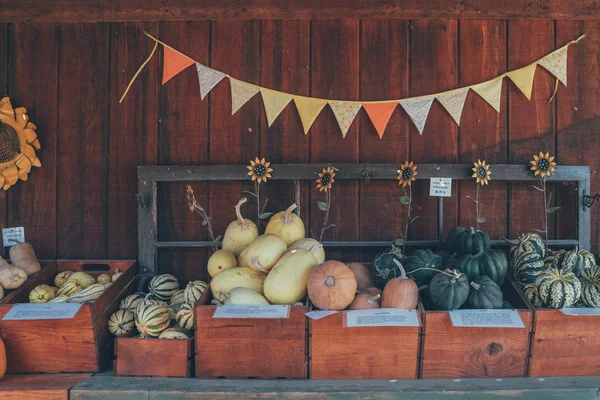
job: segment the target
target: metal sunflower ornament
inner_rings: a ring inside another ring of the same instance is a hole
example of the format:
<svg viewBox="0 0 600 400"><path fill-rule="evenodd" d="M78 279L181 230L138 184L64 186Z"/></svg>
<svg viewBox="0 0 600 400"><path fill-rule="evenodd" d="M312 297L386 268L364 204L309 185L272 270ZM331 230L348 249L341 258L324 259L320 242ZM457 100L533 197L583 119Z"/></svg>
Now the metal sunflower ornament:
<svg viewBox="0 0 600 400"><path fill-rule="evenodd" d="M417 167L411 160L410 164L407 160L404 165L402 165L398 171L397 170L398 175L396 179L399 181L398 184L404 187L408 186L410 187L412 183L416 180L415 176L419 173L416 171Z"/></svg>
<svg viewBox="0 0 600 400"><path fill-rule="evenodd" d="M395 241L395 245L401 246L401 252L404 253L410 224L415 221L418 217L412 217L412 182L416 181L417 170L417 166L412 162L405 161L404 165L401 165L399 170L397 170L397 175L398 185L402 186L403 194L400 198L400 203L406 206L406 217L404 229L401 229L398 225L396 228L400 236L400 239Z"/></svg>
<svg viewBox="0 0 600 400"><path fill-rule="evenodd" d="M274 214L265 212L265 210L269 199L266 199L261 212L260 199L260 182L267 182L267 178L271 178L271 172L273 172L273 168L270 168L271 163L264 158L260 159L257 156L254 161L250 159L250 165L246 168L250 170L247 175L251 176L254 186L254 192L246 191L245 192L257 198L257 218L256 225L259 226L261 219L265 219Z"/></svg>
<svg viewBox="0 0 600 400"><path fill-rule="evenodd" d="M6 191L20 179L26 182L32 166L41 167L41 163L37 157L35 151L40 149L40 144L35 131L36 127L29 119L26 108L21 107L13 109L10 98L6 97L0 100L0 185Z"/></svg>
<svg viewBox="0 0 600 400"><path fill-rule="evenodd" d="M531 187L543 193L544 198L543 229L535 229L535 231L545 234L544 235L546 246L546 251L548 251L548 214L552 214L560 209L560 207L549 207L552 199L552 191L548 196L547 193L546 178L554 174L556 171L555 167L557 164L554 160L555 156L550 156L548 152L545 154L541 151L538 156L534 155L534 160L530 160L531 167L531 171L534 171L534 176L540 176L541 186L531 185Z"/></svg>
<svg viewBox="0 0 600 400"><path fill-rule="evenodd" d="M554 156L550 156L549 153L543 154L541 151L539 155L540 156L534 155L534 160L529 161L532 164L531 169L535 175L538 175L543 178L553 175L556 172L554 167L558 164L554 160Z"/></svg>
<svg viewBox="0 0 600 400"><path fill-rule="evenodd" d="M319 178L317 180L317 187L321 192L331 190L332 186L335 181L335 172L337 169L331 166L326 167L328 168L323 168L323 172L318 174Z"/></svg>
<svg viewBox="0 0 600 400"><path fill-rule="evenodd" d="M317 185L317 189L321 192L325 192L325 202L318 201L317 205L319 209L325 212L323 224L320 233L319 242L321 242L324 234L324 231L335 226L334 224L328 225L328 221L330 212L331 204L331 192L333 185L335 181L335 176L338 169L331 165L329 165L325 168L323 168L321 173L318 173L319 178L316 181Z"/></svg>
<svg viewBox="0 0 600 400"><path fill-rule="evenodd" d="M472 169L473 173L472 177L476 179L476 190L475 199L469 196L465 196L470 199L475 203L476 209L476 226L479 231L479 224L486 222L486 218L480 217L480 208L479 193L480 187L485 185L489 185L491 172L489 165L486 165L486 160L482 161L478 159L478 161L474 163L474 167Z"/></svg>

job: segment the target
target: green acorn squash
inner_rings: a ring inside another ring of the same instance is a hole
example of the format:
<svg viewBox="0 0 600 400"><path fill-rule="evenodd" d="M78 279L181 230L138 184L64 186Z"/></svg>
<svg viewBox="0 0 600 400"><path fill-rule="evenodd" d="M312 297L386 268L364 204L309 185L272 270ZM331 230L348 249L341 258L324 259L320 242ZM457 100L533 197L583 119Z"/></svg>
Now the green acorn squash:
<svg viewBox="0 0 600 400"><path fill-rule="evenodd" d="M581 280L581 300L587 307L600 308L600 267L595 265L584 272L585 276Z"/></svg>
<svg viewBox="0 0 600 400"><path fill-rule="evenodd" d="M535 251L541 258L545 258L545 242L539 235L531 233L527 233L525 234L521 234L516 240L512 241L508 240L509 243L512 244L509 251L509 256L511 260L515 259L519 253L527 251Z"/></svg>
<svg viewBox="0 0 600 400"><path fill-rule="evenodd" d="M512 268L512 273L515 280L521 284L525 284L534 283L538 275L545 269L544 265L544 261L536 251L525 251L518 254L511 264Z"/></svg>
<svg viewBox="0 0 600 400"><path fill-rule="evenodd" d="M579 299L581 295L581 284L574 273L565 270L554 268L550 268L540 273L536 280L539 295L542 302L545 306L553 308L565 308L572 307Z"/></svg>
<svg viewBox="0 0 600 400"><path fill-rule="evenodd" d="M476 255L467 254L458 259L456 265L456 269L465 274L469 280L473 280L476 277L483 276L487 276L498 285L502 285L504 282L506 274L508 270L508 263L506 257L502 251L491 249Z"/></svg>
<svg viewBox="0 0 600 400"><path fill-rule="evenodd" d="M462 227L455 227L448 235L444 247L447 252L451 254L455 252L458 256L462 256L466 254L478 254L481 250L486 251L491 248L491 242L487 233L471 228L467 229Z"/></svg>
<svg viewBox="0 0 600 400"><path fill-rule="evenodd" d="M402 265L406 257L402 254L400 247L393 246L389 249L381 252L376 255L372 263L372 270L375 286L383 290L383 289L389 280L402 276L401 268L398 267L394 260L399 261Z"/></svg>
<svg viewBox="0 0 600 400"><path fill-rule="evenodd" d="M458 270L447 269L436 274L431 281L428 287L429 297L436 308L442 310L454 310L459 308L467 301L470 290L469 282L465 274L460 273Z"/></svg>
<svg viewBox="0 0 600 400"><path fill-rule="evenodd" d="M484 275L482 276L478 276L473 279L470 284L471 288L468 298L468 302L471 307L477 309L499 309L503 307L503 295L500 287L489 277Z"/></svg>
<svg viewBox="0 0 600 400"><path fill-rule="evenodd" d="M436 272L431 270L420 269L423 268L430 268L438 270L442 269L442 258L438 255L434 254L431 250L416 250L412 255L406 258L403 264L406 274L416 282L418 286L427 285L431 280Z"/></svg>

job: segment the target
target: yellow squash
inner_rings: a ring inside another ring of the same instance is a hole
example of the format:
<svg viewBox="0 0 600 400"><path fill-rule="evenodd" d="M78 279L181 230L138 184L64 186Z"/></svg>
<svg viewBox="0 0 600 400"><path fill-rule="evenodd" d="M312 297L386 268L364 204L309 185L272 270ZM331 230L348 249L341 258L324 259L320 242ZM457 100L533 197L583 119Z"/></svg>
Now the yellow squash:
<svg viewBox="0 0 600 400"><path fill-rule="evenodd" d="M224 305L270 305L269 301L262 295L254 291L247 288L241 287L237 287L233 289L228 293L224 295L225 297Z"/></svg>
<svg viewBox="0 0 600 400"><path fill-rule="evenodd" d="M265 230L265 234L275 234L284 240L287 246L289 246L301 239L305 238L305 229L304 224L298 215L292 212L298 207L294 202L287 210L278 213L272 216Z"/></svg>
<svg viewBox="0 0 600 400"><path fill-rule="evenodd" d="M225 301L225 296L223 295L230 293L231 290L238 287L244 287L259 293L259 294L263 294L263 285L266 275L262 273L246 267L242 268L236 267L224 271L218 275L211 281L210 285L213 296L213 298L221 302Z"/></svg>
<svg viewBox="0 0 600 400"><path fill-rule="evenodd" d="M221 272L227 269L237 267L237 262L236 257L232 251L228 250L222 249L217 251L209 258L207 267L209 275L213 278Z"/></svg>
<svg viewBox="0 0 600 400"><path fill-rule="evenodd" d="M287 246L281 238L272 234L264 234L259 237L242 252L238 258L238 267L248 267L260 272L267 273L287 251Z"/></svg>
<svg viewBox="0 0 600 400"><path fill-rule="evenodd" d="M316 240L312 238L305 238L301 239L294 243L288 249L288 251L299 249L309 250L315 257L319 263L323 263L325 260L325 252L323 247L321 243Z"/></svg>
<svg viewBox="0 0 600 400"><path fill-rule="evenodd" d="M303 299L307 293L307 284L310 274L319 263L312 253L303 249L297 249L289 252L276 264L270 272L265 280L264 287L264 296L273 304L293 304Z"/></svg>
<svg viewBox="0 0 600 400"><path fill-rule="evenodd" d="M45 284L36 287L31 291L29 295L29 299L31 303L46 303L55 298L56 296L56 292L55 288Z"/></svg>
<svg viewBox="0 0 600 400"><path fill-rule="evenodd" d="M238 203L235 208L237 219L229 224L223 237L222 245L222 249L231 251L236 257L240 255L243 250L259 236L258 230L255 224L251 220L242 218L240 208L247 200L247 198L242 198Z"/></svg>

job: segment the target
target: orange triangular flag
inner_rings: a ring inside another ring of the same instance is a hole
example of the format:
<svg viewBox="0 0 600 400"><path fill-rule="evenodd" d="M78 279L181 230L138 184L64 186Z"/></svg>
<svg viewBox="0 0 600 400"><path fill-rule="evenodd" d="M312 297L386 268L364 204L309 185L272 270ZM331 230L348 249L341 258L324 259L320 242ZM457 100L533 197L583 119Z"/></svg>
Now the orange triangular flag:
<svg viewBox="0 0 600 400"><path fill-rule="evenodd" d="M188 67L195 63L194 61L178 52L175 51L167 46L163 46L164 49L163 54L163 76L162 83L163 85L172 78Z"/></svg>
<svg viewBox="0 0 600 400"><path fill-rule="evenodd" d="M393 112L398 104L397 100L392 102L370 103L362 103L363 108L365 109L378 133L380 139L382 139L384 132Z"/></svg>

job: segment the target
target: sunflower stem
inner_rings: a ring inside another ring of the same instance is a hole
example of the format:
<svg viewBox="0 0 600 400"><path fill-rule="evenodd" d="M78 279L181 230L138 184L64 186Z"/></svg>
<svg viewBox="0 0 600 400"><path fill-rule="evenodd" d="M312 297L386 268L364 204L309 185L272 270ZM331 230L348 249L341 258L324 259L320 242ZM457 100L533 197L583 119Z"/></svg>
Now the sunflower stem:
<svg viewBox="0 0 600 400"><path fill-rule="evenodd" d="M545 244L546 252L547 254L549 250L548 245L548 215L547 210L549 206L548 201L546 194L546 176L542 177L542 184L544 200L544 224L543 228L545 235Z"/></svg>
<svg viewBox="0 0 600 400"><path fill-rule="evenodd" d="M256 181L254 181L255 187L255 191L257 199L257 203L256 201L257 207L257 227L259 227L260 223L260 216L261 212L260 207L260 183Z"/></svg>
<svg viewBox="0 0 600 400"><path fill-rule="evenodd" d="M478 183L476 183L476 193L475 197L476 211L476 224L477 230L480 230L480 226L479 222L480 218L479 213L479 196L480 184Z"/></svg>
<svg viewBox="0 0 600 400"><path fill-rule="evenodd" d="M331 197L330 190L325 189L325 192L327 209L326 210L323 225L321 229L320 235L319 242L322 242L323 236L325 229L328 225L328 222L331 205Z"/></svg>
<svg viewBox="0 0 600 400"><path fill-rule="evenodd" d="M408 185L408 198L409 198L407 206L407 215L405 225L405 229L402 248L402 254L404 254L406 245L406 241L408 240L408 234L409 226L411 221L412 203L412 185ZM406 194L406 190L405 188L405 192Z"/></svg>

